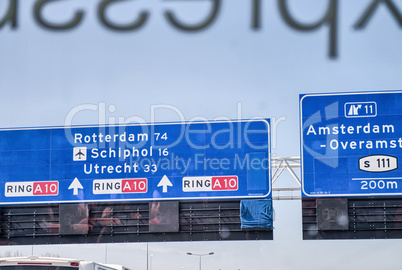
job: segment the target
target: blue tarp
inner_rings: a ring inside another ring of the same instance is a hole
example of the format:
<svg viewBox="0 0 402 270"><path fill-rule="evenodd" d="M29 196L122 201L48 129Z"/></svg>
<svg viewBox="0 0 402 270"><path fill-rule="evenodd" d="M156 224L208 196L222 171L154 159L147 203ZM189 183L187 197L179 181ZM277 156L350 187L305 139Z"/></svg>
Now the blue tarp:
<svg viewBox="0 0 402 270"><path fill-rule="evenodd" d="M241 226L242 229L253 228L273 228L273 214L272 199L262 199L260 200L241 200L240 210Z"/></svg>

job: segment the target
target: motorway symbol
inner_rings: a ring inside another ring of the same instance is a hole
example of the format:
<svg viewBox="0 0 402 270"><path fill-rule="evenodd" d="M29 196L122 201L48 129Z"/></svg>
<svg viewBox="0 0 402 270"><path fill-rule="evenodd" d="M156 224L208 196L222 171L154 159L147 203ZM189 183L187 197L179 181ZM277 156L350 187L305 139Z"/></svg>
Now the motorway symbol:
<svg viewBox="0 0 402 270"><path fill-rule="evenodd" d="M376 102L348 102L344 104L345 108L345 117L349 118L358 117L375 117L377 114L377 106Z"/></svg>

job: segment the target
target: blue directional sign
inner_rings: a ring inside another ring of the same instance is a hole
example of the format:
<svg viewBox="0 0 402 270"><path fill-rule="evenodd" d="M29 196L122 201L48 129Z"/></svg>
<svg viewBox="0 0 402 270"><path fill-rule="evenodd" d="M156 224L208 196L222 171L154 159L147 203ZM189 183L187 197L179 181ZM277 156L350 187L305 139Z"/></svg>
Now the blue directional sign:
<svg viewBox="0 0 402 270"><path fill-rule="evenodd" d="M387 196L402 195L402 124L402 91L339 93L325 94L309 94L300 96L301 150L302 193L304 197L347 196Z"/></svg>
<svg viewBox="0 0 402 270"><path fill-rule="evenodd" d="M118 201L247 198L265 198L271 196L270 141L270 133L269 120L247 120L129 125L83 126L46 128L0 129L0 204Z"/></svg>

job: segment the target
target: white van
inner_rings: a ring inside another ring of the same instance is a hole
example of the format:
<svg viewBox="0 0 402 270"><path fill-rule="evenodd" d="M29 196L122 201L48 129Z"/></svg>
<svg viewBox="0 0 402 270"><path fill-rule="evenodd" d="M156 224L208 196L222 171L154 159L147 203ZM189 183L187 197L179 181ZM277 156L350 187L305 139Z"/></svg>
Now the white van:
<svg viewBox="0 0 402 270"><path fill-rule="evenodd" d="M45 257L30 256L26 257L20 257L0 258L0 270L130 270L120 265L102 264L88 261L72 259L52 257Z"/></svg>

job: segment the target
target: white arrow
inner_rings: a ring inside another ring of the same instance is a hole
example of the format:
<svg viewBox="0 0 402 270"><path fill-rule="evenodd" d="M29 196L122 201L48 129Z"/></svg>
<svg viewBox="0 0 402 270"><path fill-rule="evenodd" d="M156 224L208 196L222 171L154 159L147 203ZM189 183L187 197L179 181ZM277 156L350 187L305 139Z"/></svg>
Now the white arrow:
<svg viewBox="0 0 402 270"><path fill-rule="evenodd" d="M167 186L173 186L173 185L170 181L166 175L164 175L161 180L158 184L157 187L163 186L163 193L166 193L167 191Z"/></svg>
<svg viewBox="0 0 402 270"><path fill-rule="evenodd" d="M73 195L78 195L78 189L83 189L83 187L79 181L78 178L75 178L68 188L69 189L73 189Z"/></svg>

